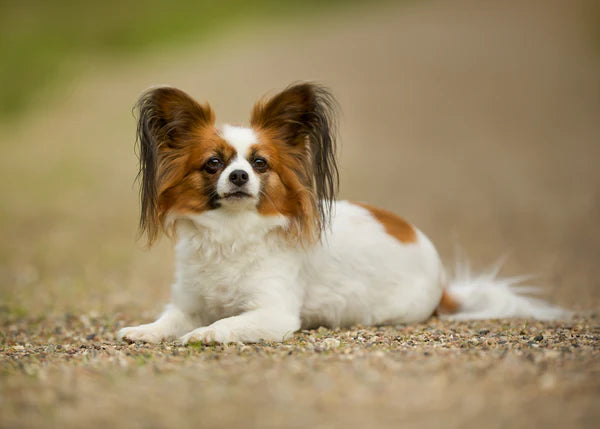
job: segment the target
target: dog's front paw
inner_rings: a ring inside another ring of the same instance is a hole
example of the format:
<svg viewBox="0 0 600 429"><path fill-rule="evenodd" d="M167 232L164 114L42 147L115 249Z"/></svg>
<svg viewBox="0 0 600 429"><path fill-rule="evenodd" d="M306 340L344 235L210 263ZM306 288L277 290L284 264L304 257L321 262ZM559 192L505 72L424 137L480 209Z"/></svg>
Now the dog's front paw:
<svg viewBox="0 0 600 429"><path fill-rule="evenodd" d="M180 338L180 342L185 345L185 344L199 342L204 344L221 343L225 344L238 341L235 335L233 335L231 331L227 329L216 327L203 327L194 330Z"/></svg>
<svg viewBox="0 0 600 429"><path fill-rule="evenodd" d="M163 334L156 327L151 324L143 325L135 327L127 327L119 330L118 335L118 339L123 340L130 342L134 342L139 341L150 343L160 343L164 338Z"/></svg>

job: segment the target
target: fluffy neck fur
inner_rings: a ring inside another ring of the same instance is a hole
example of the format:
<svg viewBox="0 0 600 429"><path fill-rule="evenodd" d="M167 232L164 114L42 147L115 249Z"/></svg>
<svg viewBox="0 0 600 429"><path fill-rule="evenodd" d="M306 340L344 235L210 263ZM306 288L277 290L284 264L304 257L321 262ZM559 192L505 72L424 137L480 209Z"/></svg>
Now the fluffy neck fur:
<svg viewBox="0 0 600 429"><path fill-rule="evenodd" d="M177 247L185 246L187 248L191 247L205 256L214 256L223 258L254 250L268 243L277 247L285 246L285 237L281 232L285 230L289 223L289 219L281 215L275 216L264 216L255 211L221 210L207 212L197 215L189 215L175 221L175 228L178 242Z"/></svg>

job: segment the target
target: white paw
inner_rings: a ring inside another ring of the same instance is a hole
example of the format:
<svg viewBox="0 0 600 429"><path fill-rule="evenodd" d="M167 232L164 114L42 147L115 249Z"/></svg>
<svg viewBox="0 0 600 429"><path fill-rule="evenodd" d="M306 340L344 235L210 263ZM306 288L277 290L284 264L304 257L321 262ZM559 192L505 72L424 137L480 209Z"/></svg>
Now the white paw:
<svg viewBox="0 0 600 429"><path fill-rule="evenodd" d="M221 343L225 344L238 341L237 337L228 329L220 327L204 327L193 330L180 338L180 342L185 345L185 344L199 342L204 344Z"/></svg>
<svg viewBox="0 0 600 429"><path fill-rule="evenodd" d="M160 343L164 338L164 334L151 324L143 325L135 327L127 327L119 330L118 335L118 339L133 342L140 341L150 343Z"/></svg>

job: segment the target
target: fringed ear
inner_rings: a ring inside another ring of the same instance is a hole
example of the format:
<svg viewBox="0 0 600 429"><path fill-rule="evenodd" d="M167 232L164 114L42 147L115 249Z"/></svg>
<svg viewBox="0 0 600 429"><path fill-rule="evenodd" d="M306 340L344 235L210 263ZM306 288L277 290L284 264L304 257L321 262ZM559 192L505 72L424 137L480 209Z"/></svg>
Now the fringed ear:
<svg viewBox="0 0 600 429"><path fill-rule="evenodd" d="M141 234L146 234L149 246L154 242L160 231L164 215L159 203L160 195L170 181L174 180L179 160L186 154L186 149L191 142L194 130L201 125L214 123L214 114L209 105L202 106L182 91L168 87L160 87L148 90L140 98L135 107L138 113L138 119L136 141L138 146L139 168L137 179L141 181L140 190L141 212L139 225Z"/></svg>
<svg viewBox="0 0 600 429"><path fill-rule="evenodd" d="M311 191L312 204L318 213L317 226L320 230L329 224L333 202L337 192L339 177L336 161L336 138L337 126L336 121L337 103L327 89L314 83L303 83L293 85L266 101L260 101L254 106L251 117L251 125L256 128L267 130L279 141L283 142L303 167L303 171L298 172L303 185Z"/></svg>

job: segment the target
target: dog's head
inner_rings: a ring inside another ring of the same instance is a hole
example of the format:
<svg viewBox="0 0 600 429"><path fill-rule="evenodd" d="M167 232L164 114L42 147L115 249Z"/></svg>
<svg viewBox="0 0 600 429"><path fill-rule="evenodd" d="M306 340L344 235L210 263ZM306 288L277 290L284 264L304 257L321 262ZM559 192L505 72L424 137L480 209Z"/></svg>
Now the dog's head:
<svg viewBox="0 0 600 429"><path fill-rule="evenodd" d="M143 94L138 102L139 116L137 135L139 146L141 189L141 208L140 229L147 234L149 243L153 242L165 225L166 220L200 214L207 211L252 211L264 216L283 216L287 218L286 234L303 242L315 241L328 222L333 199L337 188L338 173L335 161L335 101L327 90L315 84L304 83L291 86L269 99L257 102L252 111L249 127L215 126L215 116L209 105L202 105L180 90L168 87L154 88Z"/></svg>

